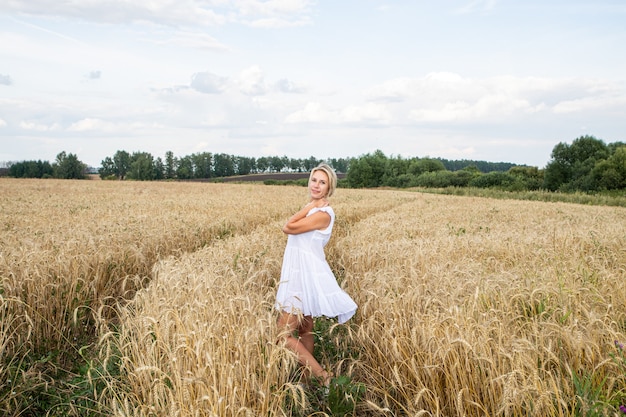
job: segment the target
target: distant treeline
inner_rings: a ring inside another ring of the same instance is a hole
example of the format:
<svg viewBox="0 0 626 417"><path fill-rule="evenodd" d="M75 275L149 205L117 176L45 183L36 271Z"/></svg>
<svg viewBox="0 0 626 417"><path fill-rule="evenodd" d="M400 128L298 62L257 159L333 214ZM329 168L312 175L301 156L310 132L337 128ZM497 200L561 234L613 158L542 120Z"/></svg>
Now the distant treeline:
<svg viewBox="0 0 626 417"><path fill-rule="evenodd" d="M106 157L102 162L98 173L102 179L165 180L217 179L227 177L263 173L296 172L308 172L322 161L312 156L306 159L296 159L283 156L261 157L257 158L231 155L222 153L203 152L177 158L171 151L166 152L165 158L155 157L146 152L135 152L131 154L126 151L119 150L111 157ZM327 160L338 172L346 172L350 163L350 159L340 158L332 158Z"/></svg>
<svg viewBox="0 0 626 417"><path fill-rule="evenodd" d="M560 143L553 148L550 161L545 169L512 163L465 160L449 160L441 158L409 158L386 156L380 149L373 153L350 158L329 158L325 160L338 172L347 174L340 182L341 186L354 188L371 187L432 187L436 188L459 187L499 188L512 191L533 190L593 192L607 190L620 190L626 188L626 143L620 142L607 144L592 136L583 136L574 140L571 145ZM312 156L305 159L296 159L285 156L261 157L257 158L205 152L179 157L168 151L163 159L146 152L128 152L120 149L113 156L104 158L97 172L102 179L133 180L147 181L156 180L186 180L197 179L218 181L227 177L266 173L297 172L308 172L322 161ZM61 152L53 164L43 161L26 161L9 164L9 175L15 177L46 178L85 178L89 168L74 155Z"/></svg>
<svg viewBox="0 0 626 417"><path fill-rule="evenodd" d="M477 164L468 164L457 170L447 168L442 159L414 158L388 158L380 151L366 155L352 161L346 177L346 186L353 188L370 187L424 187L437 188L460 187L495 188L510 191L541 190L569 192L577 191L590 192L618 190L626 189L626 144L622 142L607 144L592 136L583 136L574 140L571 145L560 143L553 148L550 161L544 170L529 166L511 166L506 171L496 170L485 172L480 169ZM503 168L507 164L500 164L498 168Z"/></svg>
<svg viewBox="0 0 626 417"><path fill-rule="evenodd" d="M57 155L56 159L52 164L48 161L36 160L26 161L11 163L7 163L7 167L2 170L9 176L17 178L47 178L70 179L83 179L87 178L88 166L80 161L76 155L63 151Z"/></svg>
<svg viewBox="0 0 626 417"><path fill-rule="evenodd" d="M213 154L209 152L196 153L188 156L177 157L171 152L167 152L163 160L146 152L130 152L119 150L111 157L107 157L102 161L99 169L87 167L78 160L76 155L61 153L54 164L42 160L10 163L5 171L9 176L24 178L65 178L59 173L69 171L61 168L69 161L74 161L76 169L68 170L76 175L72 178L84 178L84 174L99 174L102 179L156 180L171 179L181 180L198 179L214 179L253 174L296 172L308 172L322 161L329 163L338 173L348 173L351 162L360 158L329 158L325 160L318 159L312 156L305 159L298 159L278 156L254 158L223 154ZM517 165L512 163L465 160L451 160L440 158L435 158L448 171L458 171L471 166L484 173L491 172L504 172Z"/></svg>
<svg viewBox="0 0 626 417"><path fill-rule="evenodd" d="M481 173L498 172L505 172L514 167L519 166L528 166L526 165L521 165L505 162L497 162L477 161L464 159L462 160L449 160L441 158L434 158L435 161L440 161L446 170L451 171L457 171L465 169L469 167L476 167Z"/></svg>

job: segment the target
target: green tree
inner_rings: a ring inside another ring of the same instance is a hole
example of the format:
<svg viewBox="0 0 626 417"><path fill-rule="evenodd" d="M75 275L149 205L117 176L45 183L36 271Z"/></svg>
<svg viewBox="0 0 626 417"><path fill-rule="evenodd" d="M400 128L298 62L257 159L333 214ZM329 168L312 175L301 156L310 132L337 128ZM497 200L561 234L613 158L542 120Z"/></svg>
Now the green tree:
<svg viewBox="0 0 626 417"><path fill-rule="evenodd" d="M38 161L31 160L33 161L24 161L11 164L8 169L8 175L17 178L48 178L54 176L54 170L51 164L47 161L37 160Z"/></svg>
<svg viewBox="0 0 626 417"><path fill-rule="evenodd" d="M184 156L186 157L179 158L176 169L176 178L181 180L185 180L193 178L193 170L194 170L192 157L188 156Z"/></svg>
<svg viewBox="0 0 626 417"><path fill-rule="evenodd" d="M119 150L114 154L113 158L115 174L120 180L124 180L130 168L131 162L131 156L127 151Z"/></svg>
<svg viewBox="0 0 626 417"><path fill-rule="evenodd" d="M442 161L437 159L427 158L420 159L414 159L410 161L408 169L408 173L417 176L421 175L422 173L429 172L442 171L446 169Z"/></svg>
<svg viewBox="0 0 626 417"><path fill-rule="evenodd" d="M399 155L394 158L386 158L385 163L384 172L381 181L380 185L394 187L401 187L400 176L404 176L407 172L409 164L409 160L404 159Z"/></svg>
<svg viewBox="0 0 626 417"><path fill-rule="evenodd" d="M153 179L158 180L163 180L165 177L164 173L165 171L165 167L163 161L161 157L157 157L154 161L153 168L154 168L154 172Z"/></svg>
<svg viewBox="0 0 626 417"><path fill-rule="evenodd" d="M626 188L626 145L615 149L612 155L607 160L597 163L592 171L592 175L599 190L613 190Z"/></svg>
<svg viewBox="0 0 626 417"><path fill-rule="evenodd" d="M351 161L346 177L348 185L353 188L369 188L381 186L385 168L387 158L381 150L377 150L372 154L367 154Z"/></svg>
<svg viewBox="0 0 626 417"><path fill-rule="evenodd" d="M611 156L608 161L612 166L618 174L621 179L621 183L617 184L615 188L623 189L626 188L626 144L622 144L618 149L617 147Z"/></svg>
<svg viewBox="0 0 626 417"><path fill-rule="evenodd" d="M251 173L256 171L256 162L255 158L245 157L238 157L236 161L237 172L235 173L238 175L247 175Z"/></svg>
<svg viewBox="0 0 626 417"><path fill-rule="evenodd" d="M521 166L517 166L509 169L507 173L519 179L524 185L526 189L531 190L537 190L541 188L543 184L543 171L538 169L537 167Z"/></svg>
<svg viewBox="0 0 626 417"><path fill-rule="evenodd" d="M235 175L236 170L235 172L234 156L222 153L220 154L214 154L214 173L216 177L226 177Z"/></svg>
<svg viewBox="0 0 626 417"><path fill-rule="evenodd" d="M99 174L102 179L116 177L120 180L124 180L130 168L132 161L131 156L128 152L121 150L117 150L113 157L114 158L108 157L101 161L101 167L99 170Z"/></svg>
<svg viewBox="0 0 626 417"><path fill-rule="evenodd" d="M106 178L116 177L115 163L111 157L105 157L105 159L101 161L101 166L99 170L99 175L101 179L108 179Z"/></svg>
<svg viewBox="0 0 626 417"><path fill-rule="evenodd" d="M265 157L259 157L256 162L257 172L261 173L267 171L270 165L270 163L269 158Z"/></svg>
<svg viewBox="0 0 626 417"><path fill-rule="evenodd" d="M273 156L269 158L269 167L271 172L281 172L282 170L285 166L285 162L284 158L277 156Z"/></svg>
<svg viewBox="0 0 626 417"><path fill-rule="evenodd" d="M568 156L569 146L565 143L558 143L553 149L551 156L551 161L546 165L544 176L544 188L551 191L555 191L565 184L570 181L572 175L571 173L572 169L569 154Z"/></svg>
<svg viewBox="0 0 626 417"><path fill-rule="evenodd" d="M174 179L176 176L176 172L177 160L174 155L172 151L167 151L165 155L164 171L164 175L165 179Z"/></svg>
<svg viewBox="0 0 626 417"><path fill-rule="evenodd" d="M87 165L80 161L76 155L71 153L68 154L64 151L63 151L57 155L55 162L52 166L53 168L55 178L66 179L85 179L86 175Z"/></svg>
<svg viewBox="0 0 626 417"><path fill-rule="evenodd" d="M305 172L309 172L314 168L319 165L322 161L317 159L313 156L310 156L310 157L302 161L303 169L304 167ZM333 168L335 168L336 169L337 168L333 166Z"/></svg>
<svg viewBox="0 0 626 417"><path fill-rule="evenodd" d="M490 172L476 177L471 180L468 185L471 187L484 188L497 188L510 191L520 191L525 188L521 180L514 176L508 173L495 171Z"/></svg>
<svg viewBox="0 0 626 417"><path fill-rule="evenodd" d="M336 172L341 173L346 173L348 170L350 162L350 159L342 158L329 158L328 160L330 165L334 168Z"/></svg>
<svg viewBox="0 0 626 417"><path fill-rule="evenodd" d="M456 180L458 176L457 173L462 171L453 172L446 170L440 170L438 171L428 171L423 173L418 176L413 183L414 186L424 187L431 188L444 188L448 187L455 186Z"/></svg>
<svg viewBox="0 0 626 417"><path fill-rule="evenodd" d="M617 142L615 142L607 144L607 149L609 150L609 154L612 155L618 150L621 148L626 147L626 143L619 141Z"/></svg>
<svg viewBox="0 0 626 417"><path fill-rule="evenodd" d="M288 164L289 170L293 172L302 172L302 160L293 158L290 158Z"/></svg>
<svg viewBox="0 0 626 417"><path fill-rule="evenodd" d="M459 170L453 172L454 176L452 178L452 186L457 187L467 187L472 180L478 176L482 175L478 169L472 165ZM441 174L448 171L435 171L434 174Z"/></svg>
<svg viewBox="0 0 626 417"><path fill-rule="evenodd" d="M191 155L194 167L194 178L203 178L201 179L211 178L213 170L212 166L213 162L213 155L208 152L203 152L201 153L196 153Z"/></svg>
<svg viewBox="0 0 626 417"><path fill-rule="evenodd" d="M149 153L145 152L135 152L131 157L130 167L127 173L127 178L130 179L142 181L149 181L155 179L155 173L154 160L153 156Z"/></svg>
<svg viewBox="0 0 626 417"><path fill-rule="evenodd" d="M574 140L571 145L564 143L557 144L553 149L550 162L546 166L544 174L544 188L554 191L558 190L571 191L575 190L590 191L596 188L591 173L597 163L608 158L609 154L609 149L603 141L591 136L583 136Z"/></svg>
<svg viewBox="0 0 626 417"><path fill-rule="evenodd" d="M9 176L16 178L22 178L24 177L24 173L26 169L25 161L23 162L18 162L14 163L9 166Z"/></svg>
<svg viewBox="0 0 626 417"><path fill-rule="evenodd" d="M286 169L289 170L291 161L290 158L285 155L280 158L281 160L281 164L282 166L279 172L280 172Z"/></svg>

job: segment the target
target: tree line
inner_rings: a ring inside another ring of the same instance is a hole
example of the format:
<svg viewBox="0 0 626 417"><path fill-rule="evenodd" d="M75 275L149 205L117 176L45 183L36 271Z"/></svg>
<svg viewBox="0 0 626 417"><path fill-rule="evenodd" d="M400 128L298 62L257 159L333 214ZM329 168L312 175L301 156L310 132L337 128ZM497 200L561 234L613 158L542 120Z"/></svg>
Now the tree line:
<svg viewBox="0 0 626 417"><path fill-rule="evenodd" d="M442 160L426 158L389 158L381 151L365 155L352 161L346 177L346 185L353 188L389 186L402 188L411 187L425 187L436 188L459 187L496 188L509 191L542 190L568 192L578 191L594 192L626 189L626 144L622 142L607 144L592 136L581 136L570 144L560 143L553 148L550 161L544 169L530 166L513 165L505 171L482 172L474 163L457 170L448 170Z"/></svg>
<svg viewBox="0 0 626 417"><path fill-rule="evenodd" d="M57 155L55 160L52 164L48 161L36 160L18 162L9 164L8 169L8 175L17 178L47 178L70 179L83 179L87 178L87 165L78 159L77 155L63 151Z"/></svg>
<svg viewBox="0 0 626 417"><path fill-rule="evenodd" d="M434 188L461 187L496 188L511 191L536 190L560 191L564 192L579 191L590 192L626 189L626 144L622 142L607 143L592 136L581 136L569 144L561 142L553 148L550 161L544 169L530 166L508 163L464 160L456 161L439 158L408 158L387 156L380 150L353 158L330 158L326 160L337 172L347 174L340 182L340 186L355 188L390 187L404 188L411 187L430 187ZM206 152L179 157L168 151L163 159L146 152L127 152L119 149L113 156L103 159L98 174L103 179L134 180L162 180L219 179L225 177L273 172L308 172L322 161L312 156L303 160L278 156L256 158ZM9 175L15 177L54 178L86 178L87 166L74 155L61 152L52 164L45 161L27 161L10 164Z"/></svg>
<svg viewBox="0 0 626 417"><path fill-rule="evenodd" d="M207 152L196 153L182 157L177 157L170 151L166 152L164 160L159 157L155 158L147 152L135 152L131 154L122 150L117 152L111 157L107 157L102 161L99 174L102 179L119 179L148 180L176 179L180 180L199 179L211 179L262 173L297 172L308 172L322 161L312 156L305 159L290 158L286 156L275 156L255 158L238 156L220 153L214 154ZM498 171L504 171L516 165L511 163L461 160L457 161L442 159L437 159L446 169L455 170L471 165L485 172ZM329 158L323 161L328 163L339 173L347 173L352 162L361 158Z"/></svg>
<svg viewBox="0 0 626 417"><path fill-rule="evenodd" d="M322 161L312 156L306 159L297 159L284 156L258 157L260 158L238 156L221 153L202 152L182 157L177 157L170 151L166 152L164 160L159 157L155 158L148 152L135 152L131 154L120 149L111 157L107 157L102 161L99 174L102 179L160 180L167 179L187 180L192 179L211 179L259 173L276 172L308 172ZM344 158L336 159L327 160L338 172L346 172L350 161Z"/></svg>

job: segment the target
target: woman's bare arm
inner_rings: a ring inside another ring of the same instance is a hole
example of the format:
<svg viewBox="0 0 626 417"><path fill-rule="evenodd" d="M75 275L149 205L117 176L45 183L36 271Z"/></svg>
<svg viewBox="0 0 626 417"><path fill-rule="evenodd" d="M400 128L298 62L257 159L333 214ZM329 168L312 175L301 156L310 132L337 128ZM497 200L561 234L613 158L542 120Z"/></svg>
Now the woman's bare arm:
<svg viewBox="0 0 626 417"><path fill-rule="evenodd" d="M307 213L314 207L319 207L328 206L328 204L325 200L324 202L313 202L308 204L291 217L283 227L283 232L287 234L298 234L308 232L314 230L319 230L327 228L330 224L331 219L330 214L322 211L319 211L307 217Z"/></svg>

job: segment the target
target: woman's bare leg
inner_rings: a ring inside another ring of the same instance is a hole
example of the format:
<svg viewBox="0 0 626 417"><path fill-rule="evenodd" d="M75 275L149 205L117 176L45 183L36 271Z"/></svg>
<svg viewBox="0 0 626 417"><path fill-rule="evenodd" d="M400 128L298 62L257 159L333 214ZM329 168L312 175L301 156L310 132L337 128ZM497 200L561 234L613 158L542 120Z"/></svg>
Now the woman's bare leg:
<svg viewBox="0 0 626 417"><path fill-rule="evenodd" d="M298 330L300 341L311 354L314 355L314 337L313 332L314 324L313 320L311 316L304 316L300 321L299 325Z"/></svg>
<svg viewBox="0 0 626 417"><path fill-rule="evenodd" d="M298 316L284 312L281 312L277 322L280 334L279 338L283 340L286 347L295 352L301 365L307 368L316 377L322 379L326 385L330 379L328 374L313 356L313 344L314 340L312 332L313 326L313 322L311 316L306 316L300 319ZM297 330L299 332L300 338L293 337L293 332Z"/></svg>

